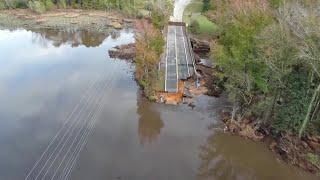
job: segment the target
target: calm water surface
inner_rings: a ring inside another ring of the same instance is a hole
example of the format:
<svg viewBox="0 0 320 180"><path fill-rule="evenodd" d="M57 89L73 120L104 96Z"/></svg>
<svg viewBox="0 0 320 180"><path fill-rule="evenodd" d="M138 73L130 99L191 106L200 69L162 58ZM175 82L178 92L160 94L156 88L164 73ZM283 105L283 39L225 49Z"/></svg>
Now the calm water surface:
<svg viewBox="0 0 320 180"><path fill-rule="evenodd" d="M61 179L68 178L78 180L107 180L111 179L134 180L186 180L190 179L243 180L255 179L260 180L305 180L317 178L280 162L261 144L249 141L217 131L219 111L225 106L224 100L202 96L197 100L195 109L185 106L169 106L149 103L140 97L138 88L133 78L132 65L124 61L110 59L106 51L113 46L135 41L132 31L125 30L109 34L80 31L62 31L48 29L34 31L18 30L0 30L0 180L33 179ZM79 127L73 126L72 122L79 123ZM66 132L65 141L63 135L58 132ZM68 127L73 128L74 131L67 131Z"/></svg>

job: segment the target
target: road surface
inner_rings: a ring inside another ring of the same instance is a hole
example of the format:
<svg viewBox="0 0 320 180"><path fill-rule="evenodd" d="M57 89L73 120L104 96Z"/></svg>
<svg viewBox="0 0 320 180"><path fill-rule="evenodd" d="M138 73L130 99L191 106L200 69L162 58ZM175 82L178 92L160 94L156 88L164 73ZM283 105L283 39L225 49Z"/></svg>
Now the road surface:
<svg viewBox="0 0 320 180"><path fill-rule="evenodd" d="M178 81L182 79L186 79L192 75L194 71L193 70L193 64L191 52L188 45L188 40L185 33L185 27L183 26L169 25L167 35L167 45L165 61L166 66L165 67L165 92L178 92Z"/></svg>
<svg viewBox="0 0 320 180"><path fill-rule="evenodd" d="M174 5L174 10L173 15L174 16L170 17L170 21L178 22L182 22L183 18L183 14L184 10L186 7L191 1L192 0L175 0Z"/></svg>

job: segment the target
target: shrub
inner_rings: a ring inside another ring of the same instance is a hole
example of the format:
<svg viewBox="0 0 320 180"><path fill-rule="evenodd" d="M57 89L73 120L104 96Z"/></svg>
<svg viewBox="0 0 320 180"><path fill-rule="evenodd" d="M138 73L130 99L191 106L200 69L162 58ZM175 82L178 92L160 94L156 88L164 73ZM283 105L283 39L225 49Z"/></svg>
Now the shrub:
<svg viewBox="0 0 320 180"><path fill-rule="evenodd" d="M192 19L192 21L196 21L197 22L193 22L195 26L194 32L192 33L196 33L202 35L214 35L216 32L217 28L216 24L215 24L211 21L207 19L208 18L202 15L197 15L199 16L194 16Z"/></svg>
<svg viewBox="0 0 320 180"><path fill-rule="evenodd" d="M6 9L7 8L14 8L12 9L19 8L25 8L29 7L27 5L27 1L21 0L0 0L4 3Z"/></svg>
<svg viewBox="0 0 320 180"><path fill-rule="evenodd" d="M122 13L126 15L131 17L137 14L137 13L133 6L129 4L124 4L122 7Z"/></svg>
<svg viewBox="0 0 320 180"><path fill-rule="evenodd" d="M145 10L152 11L153 9L153 5L149 0L147 3L146 1L144 8Z"/></svg>
<svg viewBox="0 0 320 180"><path fill-rule="evenodd" d="M159 9L155 9L154 7L154 10L153 10L151 15L152 23L157 29L163 29L164 25L165 27L166 19L165 14Z"/></svg>
<svg viewBox="0 0 320 180"><path fill-rule="evenodd" d="M139 19L141 19L145 16L141 13L143 12L138 11L136 17Z"/></svg>
<svg viewBox="0 0 320 180"><path fill-rule="evenodd" d="M204 12L208 11L211 7L210 0L203 0L203 3L202 12Z"/></svg>
<svg viewBox="0 0 320 180"><path fill-rule="evenodd" d="M0 0L0 10L3 10L7 8L6 3L2 0Z"/></svg>
<svg viewBox="0 0 320 180"><path fill-rule="evenodd" d="M73 1L71 5L73 7L71 8L77 9L81 8L81 5L79 4L75 1Z"/></svg>
<svg viewBox="0 0 320 180"><path fill-rule="evenodd" d="M159 77L160 75L157 68L160 57L160 55L163 51L163 47L165 43L163 38L159 30L145 20L141 20L136 23L136 28L138 33L136 35L136 58L135 56L136 67L135 65L136 71L135 76L140 86L142 86L144 94L150 100L154 100L155 91L159 89Z"/></svg>
<svg viewBox="0 0 320 180"><path fill-rule="evenodd" d="M15 2L15 8L28 8L27 3L26 1L21 0L17 0L13 2Z"/></svg>
<svg viewBox="0 0 320 180"><path fill-rule="evenodd" d="M163 52L163 48L165 44L165 42L162 35L160 34L162 33L158 33L154 35L150 40L150 46L155 53L156 51L156 53L160 58L160 56Z"/></svg>
<svg viewBox="0 0 320 180"><path fill-rule="evenodd" d="M308 152L307 157L309 162L315 166L320 169L320 156L315 154L309 153Z"/></svg>
<svg viewBox="0 0 320 180"><path fill-rule="evenodd" d="M190 25L189 28L192 33L197 34L199 29L199 24L197 20L192 20Z"/></svg>
<svg viewBox="0 0 320 180"><path fill-rule="evenodd" d="M58 5L59 8L61 8L65 9L67 7L66 0L59 0Z"/></svg>
<svg viewBox="0 0 320 180"><path fill-rule="evenodd" d="M45 3L45 9L47 10L51 10L54 6L53 2L50 0L46 0Z"/></svg>
<svg viewBox="0 0 320 180"><path fill-rule="evenodd" d="M44 3L43 3L39 1L29 1L28 6L31 10L35 12L40 14L41 13L45 12L46 10Z"/></svg>
<svg viewBox="0 0 320 180"><path fill-rule="evenodd" d="M309 89L308 80L308 72L302 68L294 68L296 69L289 74L284 78L285 86L281 93L281 96L284 97L278 104L276 107L275 119L273 123L273 127L280 130L291 130L296 134L301 126L301 125L305 115L307 111L307 105L310 100L312 95Z"/></svg>
<svg viewBox="0 0 320 180"><path fill-rule="evenodd" d="M276 8L277 8L281 5L282 1L283 0L268 0L269 3L271 7Z"/></svg>

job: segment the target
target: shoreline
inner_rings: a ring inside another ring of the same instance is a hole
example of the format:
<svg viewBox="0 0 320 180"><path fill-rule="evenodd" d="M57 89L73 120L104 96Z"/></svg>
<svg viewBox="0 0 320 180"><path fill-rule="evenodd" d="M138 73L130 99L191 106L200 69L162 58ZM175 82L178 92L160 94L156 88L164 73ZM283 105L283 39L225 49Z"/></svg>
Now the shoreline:
<svg viewBox="0 0 320 180"><path fill-rule="evenodd" d="M37 14L28 9L13 9L11 10L4 10L0 11L0 27L2 28L15 29L19 28L32 29L51 28L60 29L64 29L66 28L78 30L88 30L98 32L109 32L112 30L118 30L131 27L135 19L126 18L118 12L109 12L94 10L69 9L65 10L59 9L48 11L42 14Z"/></svg>
<svg viewBox="0 0 320 180"><path fill-rule="evenodd" d="M241 121L236 121L231 119L231 111L224 111L221 120L225 126L224 131L237 136L257 142L260 142L265 144L269 150L273 152L277 156L279 160L289 165L292 165L303 170L312 174L320 175L319 173L320 167L316 163L311 160L313 154L319 153L320 149L320 136L307 136L300 139L298 136L288 132L283 132L275 133L272 128L262 125L256 124L255 119L245 119Z"/></svg>
<svg viewBox="0 0 320 180"><path fill-rule="evenodd" d="M5 27L10 29L21 28L29 29L54 28L58 29L67 28L81 30L90 30L102 33L105 32L110 32L111 30L131 27L135 19L127 19L121 14L114 12L110 12L91 10L68 9L68 11L56 9L42 14L37 14L27 9L20 9L18 10L6 10L0 11L0 27ZM254 120L246 119L240 122L235 122L230 119L230 115L226 115L224 119L222 118L226 125L225 130L232 134L256 141L259 141L266 144L269 148L268 149L275 153L283 162L294 165L306 171L314 174L319 172L320 167L312 163L308 160L310 151L315 154L320 151L320 137L307 137L302 140L291 134L285 133L273 134L272 129L269 127L257 126ZM197 96L205 94L206 96L211 88L206 86L207 83L211 83L212 79L210 79L201 81L201 87L204 87L203 91L199 92L195 92L193 97L187 99L187 101L182 101L181 104L187 104L193 107L193 101ZM196 90L194 86L194 81L186 82L190 84L188 87L192 87L193 90ZM212 67L209 72L216 71Z"/></svg>
<svg viewBox="0 0 320 180"><path fill-rule="evenodd" d="M240 121L232 120L231 116L232 110L227 110L221 113L221 120L224 124L224 132L257 142L264 143L268 148L271 151L277 156L279 160L289 165L292 165L307 172L320 176L320 166L319 162L313 156L320 153L320 136L310 135L300 138L292 133L286 132L275 132L273 127L257 123L256 119L252 117ZM193 51L200 53L195 53L196 57L197 70L201 72L202 78L201 86L206 88L200 95L204 94L210 96L218 97L223 94L226 93L223 87L220 86L215 75L218 70L209 63L209 66L206 66L206 62L201 62L206 59L210 49L209 43L194 35L192 39L195 45ZM201 53L202 50L205 53Z"/></svg>

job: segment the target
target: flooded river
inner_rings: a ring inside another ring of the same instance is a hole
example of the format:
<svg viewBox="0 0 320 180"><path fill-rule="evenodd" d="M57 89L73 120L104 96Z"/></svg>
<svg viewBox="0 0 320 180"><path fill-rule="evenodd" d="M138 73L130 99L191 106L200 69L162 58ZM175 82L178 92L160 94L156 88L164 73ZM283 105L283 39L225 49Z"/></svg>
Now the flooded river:
<svg viewBox="0 0 320 180"><path fill-rule="evenodd" d="M207 179L224 180L300 180L317 179L315 177L282 163L263 145L221 132L218 117L219 111L225 107L224 99L211 98L204 96L198 98L194 109L184 105L176 106L149 103L140 96L138 87L133 79L133 65L125 61L110 59L106 51L113 46L133 42L134 36L131 30L123 30L109 34L105 33L98 34L84 31L62 31L46 29L33 31L20 30L0 30L0 180L40 179L111 180L181 180Z"/></svg>

